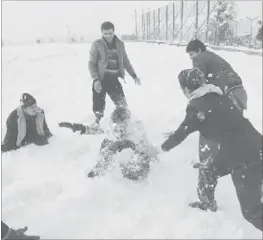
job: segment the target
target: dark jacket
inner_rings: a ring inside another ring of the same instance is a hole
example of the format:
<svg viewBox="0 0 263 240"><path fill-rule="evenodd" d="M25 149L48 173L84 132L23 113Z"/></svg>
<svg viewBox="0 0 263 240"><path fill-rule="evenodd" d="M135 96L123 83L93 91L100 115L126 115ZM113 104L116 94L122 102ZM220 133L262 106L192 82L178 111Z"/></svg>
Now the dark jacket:
<svg viewBox="0 0 263 240"><path fill-rule="evenodd" d="M103 38L97 40L93 42L90 50L89 61L88 65L90 74L93 80L98 80L102 81L104 78L105 73L108 66L108 51L107 44ZM124 79L125 73L124 68L129 73L131 77L135 78L136 74L134 70L126 52L124 43L121 40L115 36L115 39L117 54L120 77Z"/></svg>
<svg viewBox="0 0 263 240"><path fill-rule="evenodd" d="M47 138L51 137L52 135L48 127L45 118L43 124L43 128L45 135L44 137L39 136L36 129L35 118L35 117L25 115L26 119L26 135L22 142L22 146L26 145L30 143L33 143L41 145L45 142L47 142ZM18 116L18 111L16 108L15 110L11 112L6 122L7 130L2 147L2 151L7 151L14 150L18 148L16 144L17 140L18 132L18 122L17 124ZM43 113L44 115L44 110Z"/></svg>
<svg viewBox="0 0 263 240"><path fill-rule="evenodd" d="M162 144L162 148L164 151L168 151L179 144L190 134L196 131L198 131L207 139L220 144L219 152L215 157L210 167L216 168L220 176L222 176L230 173L232 169L236 169L245 164L250 164L261 161L260 152L262 149L262 136L253 126L248 119L244 118L239 110L234 106L232 101L227 96L214 93L209 93L201 97L190 101L186 110L186 117L177 130Z"/></svg>
<svg viewBox="0 0 263 240"><path fill-rule="evenodd" d="M238 75L232 68L230 64L221 57L218 55L212 52L206 50L206 51L199 53L193 60L193 67L197 67L198 68L205 74L205 78L208 79L208 83L213 84L219 87L224 91L231 88L235 86L242 85L242 81L240 77Z"/></svg>

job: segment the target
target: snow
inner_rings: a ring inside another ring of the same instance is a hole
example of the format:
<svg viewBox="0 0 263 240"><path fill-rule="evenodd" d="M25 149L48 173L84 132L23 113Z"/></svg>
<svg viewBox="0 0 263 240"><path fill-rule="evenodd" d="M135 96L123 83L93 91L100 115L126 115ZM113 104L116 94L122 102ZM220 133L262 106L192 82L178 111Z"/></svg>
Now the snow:
<svg viewBox="0 0 263 240"><path fill-rule="evenodd" d="M87 67L90 44L54 44L23 46L7 46L2 49L2 139L6 131L5 122L9 113L18 106L20 97L23 92L28 92L35 96L39 104L45 111L48 124L54 136L48 146L40 147L32 145L4 154L2 158L2 219L13 228L29 227L28 234L38 234L44 239L117 238L194 238L198 239L213 238L256 238L261 239L261 233L243 219L232 182L229 176L220 179L216 192L219 208L218 213L204 212L188 207L188 203L197 199L196 187L197 183L197 170L192 168L192 163L197 159L198 133L192 134L178 147L160 157L160 162L154 165L147 181L141 182L133 182L123 178L117 168L104 177L94 180L86 178L87 172L94 166L103 136L81 136L57 125L59 121L70 121L89 123L93 121L91 81ZM159 145L164 141L163 133L176 129L184 117L187 101L182 93L176 77L182 69L191 68L191 62L183 47L142 43L125 43L131 61L142 81L142 87L135 86L129 75L123 85L129 105L134 114L143 121L147 129L149 137L154 144ZM248 108L247 115L258 130L262 133L262 57L250 56L240 52L235 53L220 51L217 53L227 59L241 76L248 93ZM102 126L106 126L110 114L114 106L107 96L105 117L102 121Z"/></svg>

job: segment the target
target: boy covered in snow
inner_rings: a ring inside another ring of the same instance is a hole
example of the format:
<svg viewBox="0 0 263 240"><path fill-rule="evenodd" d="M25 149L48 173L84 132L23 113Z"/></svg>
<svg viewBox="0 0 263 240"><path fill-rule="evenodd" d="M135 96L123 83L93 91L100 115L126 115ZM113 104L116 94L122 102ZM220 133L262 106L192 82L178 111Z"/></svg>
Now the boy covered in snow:
<svg viewBox="0 0 263 240"><path fill-rule="evenodd" d="M200 40L196 39L189 42L186 48L186 51L189 55L193 62L193 67L201 70L205 77L208 83L219 87L226 96L229 97L235 106L242 114L244 110L247 109L247 95L243 85L241 79L228 62L218 55L214 53L207 50L205 45ZM205 161L208 157L213 158L217 154L219 145L218 143L207 139L200 133L199 144L199 155L200 161ZM214 195L215 190L217 183L215 180L211 185L212 178L207 177L205 178L199 177L200 185L207 186L211 186L207 189L204 189L204 193L208 194L206 197L210 198L209 194ZM216 204L215 199L214 202Z"/></svg>
<svg viewBox="0 0 263 240"><path fill-rule="evenodd" d="M132 149L132 155L129 161L120 163L120 167L123 175L129 179L134 180L142 179L146 178L150 169L150 163L156 159L157 152L153 145L148 141L145 129L141 121L136 120L131 114L127 108L123 107L117 107L113 112L111 116L111 120L108 135L103 141L101 145L100 152L99 160L94 168L89 172L88 177L92 178L96 176L103 175L107 171L114 160L115 155L123 150L128 148Z"/></svg>
<svg viewBox="0 0 263 240"><path fill-rule="evenodd" d="M201 202L196 202L189 204L193 207L197 207L204 210L209 209L216 212L216 204L214 200L214 185L219 177L231 174L232 180L233 181L244 218L251 223L257 228L262 231L262 204L261 200L262 174L262 136L253 126L248 119L244 118L241 112L237 109L232 101L225 95L219 87L207 83L204 75L200 70L196 69L184 70L178 76L181 87L185 95L190 100L186 109L186 115L184 120L176 131L163 143L161 147L163 151L168 151L178 145L190 134L197 131L209 141L217 142L219 145L216 156L208 155L206 159L200 161L195 167L199 168L199 181L198 194Z"/></svg>
<svg viewBox="0 0 263 240"><path fill-rule="evenodd" d="M47 125L45 118L44 110L38 107L36 100L34 97L27 93L23 93L20 102L21 103L18 108L11 112L6 122L7 130L3 143L1 147L2 152L6 152L11 150L15 150L21 147L31 143L42 146L48 144L48 138L52 136L52 135Z"/></svg>

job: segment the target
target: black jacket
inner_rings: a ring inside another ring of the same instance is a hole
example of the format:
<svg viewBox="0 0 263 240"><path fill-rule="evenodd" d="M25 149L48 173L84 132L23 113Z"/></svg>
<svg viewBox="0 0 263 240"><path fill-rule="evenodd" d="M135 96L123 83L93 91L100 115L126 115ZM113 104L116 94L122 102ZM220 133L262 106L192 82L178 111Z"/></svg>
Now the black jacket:
<svg viewBox="0 0 263 240"><path fill-rule="evenodd" d="M248 119L244 118L238 109L233 104L231 100L226 95L218 95L215 93L208 93L208 94L189 102L186 111L186 117L177 130L162 144L162 148L164 151L168 151L179 144L190 134L198 130L206 139L216 142L220 144L220 149L211 166L216 168L221 176L230 173L231 170L239 167L244 164L248 164L255 162L262 161L260 155L260 151L262 151L262 136L253 126Z"/></svg>
<svg viewBox="0 0 263 240"><path fill-rule="evenodd" d="M193 60L193 67L197 67L198 68L205 74L205 78L208 79L208 83L213 84L219 87L224 91L227 86L227 90L228 89L234 86L242 85L242 81L238 74L233 70L231 66L228 62L218 55L212 52L206 50L206 51L199 53Z"/></svg>
<svg viewBox="0 0 263 240"><path fill-rule="evenodd" d="M17 139L18 131L18 126L17 122L18 116L17 109L15 109L15 110L11 112L6 122L7 130L2 147L2 151L8 151L17 149L16 143ZM41 142L48 138L52 136L52 135L47 125L46 120L47 119L44 119L43 128L45 135L44 139L41 139L41 138L37 133L35 121L35 117L25 115L26 119L26 135L23 141L22 142L22 146L26 145L30 143L34 143L42 145Z"/></svg>

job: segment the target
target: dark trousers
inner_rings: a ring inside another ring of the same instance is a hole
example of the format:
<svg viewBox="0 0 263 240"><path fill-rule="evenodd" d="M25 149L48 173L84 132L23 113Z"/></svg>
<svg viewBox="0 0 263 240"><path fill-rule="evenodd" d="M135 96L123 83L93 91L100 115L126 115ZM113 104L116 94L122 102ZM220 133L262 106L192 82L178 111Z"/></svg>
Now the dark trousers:
<svg viewBox="0 0 263 240"><path fill-rule="evenodd" d="M263 195L262 190L262 162L257 162L259 163L249 165L233 171L231 175L236 191L237 195L240 205L242 213L245 219L252 224L259 230L263 231L262 220L263 216L262 215L262 200Z"/></svg>
<svg viewBox="0 0 263 240"><path fill-rule="evenodd" d="M106 93L107 93L116 106L127 106L127 104L124 92L121 84L119 81L117 76L112 76L108 75L101 81L102 89L100 93L97 93L94 88L94 83L92 88L93 94L93 111L97 119L100 120L104 115L104 113L106 102L105 103Z"/></svg>

